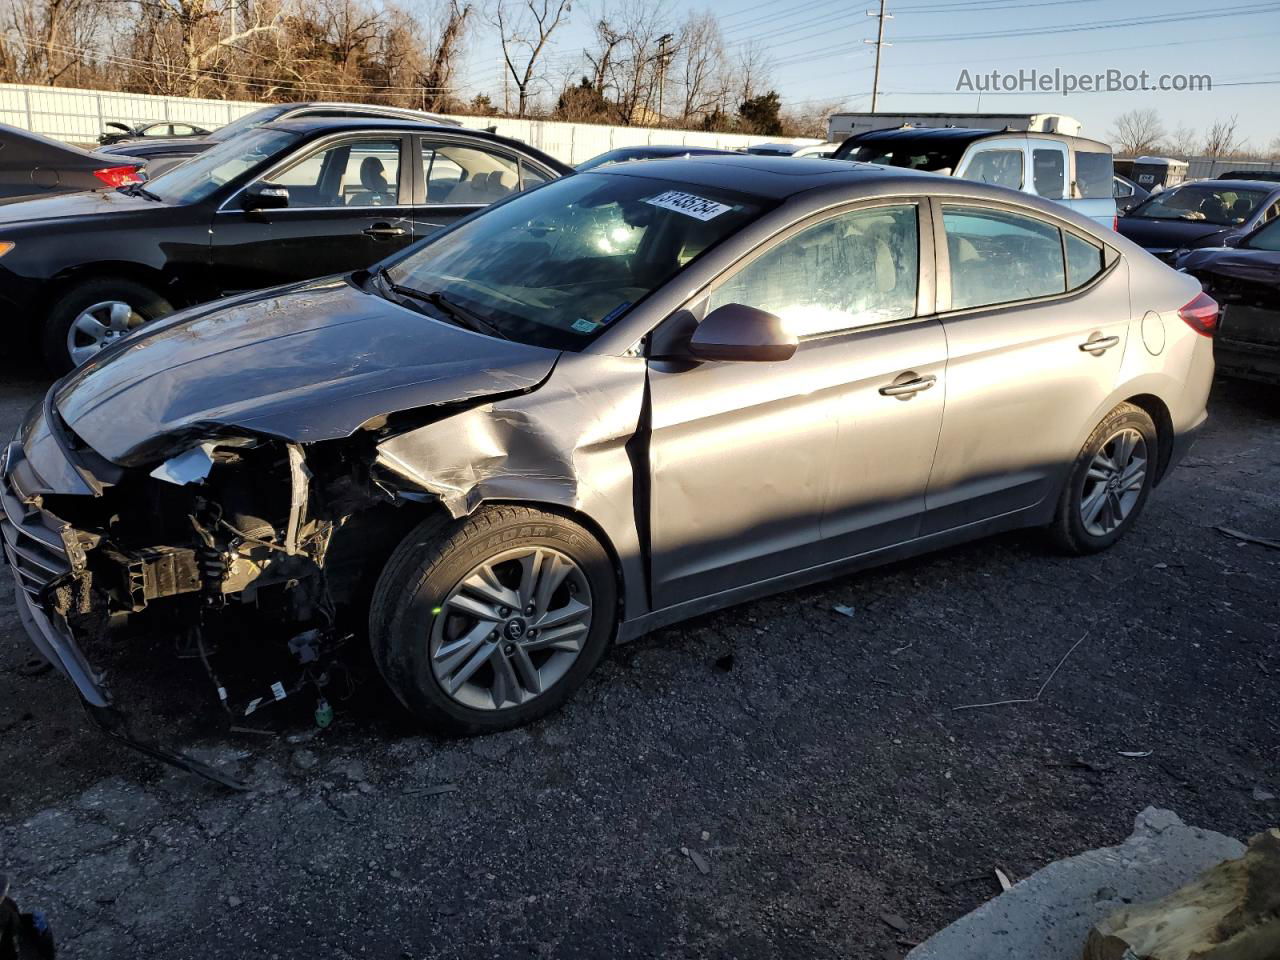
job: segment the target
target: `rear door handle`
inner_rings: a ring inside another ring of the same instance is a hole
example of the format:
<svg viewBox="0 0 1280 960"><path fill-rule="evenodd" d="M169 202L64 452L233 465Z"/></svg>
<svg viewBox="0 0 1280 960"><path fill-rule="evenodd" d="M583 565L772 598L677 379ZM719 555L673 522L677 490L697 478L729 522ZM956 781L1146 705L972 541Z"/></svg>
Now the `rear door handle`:
<svg viewBox="0 0 1280 960"><path fill-rule="evenodd" d="M389 223L376 223L363 231L365 235L376 238L389 238L403 236L408 232L403 228L391 226Z"/></svg>
<svg viewBox="0 0 1280 960"><path fill-rule="evenodd" d="M1120 340L1119 336L1110 336L1091 339L1078 345L1081 351L1090 353L1096 356L1119 344Z"/></svg>
<svg viewBox="0 0 1280 960"><path fill-rule="evenodd" d="M892 383L879 388L879 393L884 396L889 397L909 398L915 394L931 388L936 382L936 376L929 375Z"/></svg>

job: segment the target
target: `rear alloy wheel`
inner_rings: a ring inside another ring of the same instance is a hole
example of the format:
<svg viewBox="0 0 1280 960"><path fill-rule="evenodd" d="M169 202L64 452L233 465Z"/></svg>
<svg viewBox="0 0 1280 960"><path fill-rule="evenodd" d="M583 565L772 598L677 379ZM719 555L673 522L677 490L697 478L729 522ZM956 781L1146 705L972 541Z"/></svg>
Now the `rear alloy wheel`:
<svg viewBox="0 0 1280 960"><path fill-rule="evenodd" d="M1057 543L1070 553L1081 554L1094 552L1107 548L1122 536L1141 512L1153 482L1158 446L1155 426L1148 413L1132 404L1124 403L1115 408L1095 429L1080 452L1062 495L1051 531Z"/></svg>
<svg viewBox="0 0 1280 960"><path fill-rule="evenodd" d="M174 307L147 287L133 281L101 278L90 280L72 289L55 303L49 314L44 331L43 347L46 364L56 372L64 372L82 364L100 351L146 323L171 312Z"/></svg>
<svg viewBox="0 0 1280 960"><path fill-rule="evenodd" d="M458 522L424 524L398 547L380 577L370 609L370 634L375 658L387 682L404 704L432 727L452 732L476 733L506 729L526 723L557 708L579 687L606 650L616 622L616 577L607 553L583 527L566 518L522 507L490 507Z"/></svg>

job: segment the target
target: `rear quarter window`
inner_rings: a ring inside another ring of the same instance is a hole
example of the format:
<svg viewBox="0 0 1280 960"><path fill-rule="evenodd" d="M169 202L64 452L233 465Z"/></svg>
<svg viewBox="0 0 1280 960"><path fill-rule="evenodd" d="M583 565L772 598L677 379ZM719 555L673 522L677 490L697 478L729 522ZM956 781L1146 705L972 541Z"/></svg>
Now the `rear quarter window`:
<svg viewBox="0 0 1280 960"><path fill-rule="evenodd" d="M1114 162L1112 153L1100 152L1089 152L1077 150L1075 155L1076 165L1076 184L1081 197L1087 199L1110 199L1113 195Z"/></svg>

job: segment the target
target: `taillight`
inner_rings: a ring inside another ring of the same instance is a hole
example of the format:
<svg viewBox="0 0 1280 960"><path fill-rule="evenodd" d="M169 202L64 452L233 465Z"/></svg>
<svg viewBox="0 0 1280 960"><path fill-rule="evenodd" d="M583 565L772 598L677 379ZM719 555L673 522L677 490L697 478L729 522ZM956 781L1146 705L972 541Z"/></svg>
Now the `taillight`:
<svg viewBox="0 0 1280 960"><path fill-rule="evenodd" d="M93 175L109 187L119 187L142 182L143 178L138 173L138 167L130 165L103 168L93 171Z"/></svg>
<svg viewBox="0 0 1280 960"><path fill-rule="evenodd" d="M1202 293L1178 310L1179 317L1198 333L1207 337L1212 337L1217 329L1220 310L1219 305L1209 294Z"/></svg>
<svg viewBox="0 0 1280 960"><path fill-rule="evenodd" d="M1113 216L1113 221L1112 228L1114 232L1118 232L1118 214Z"/></svg>

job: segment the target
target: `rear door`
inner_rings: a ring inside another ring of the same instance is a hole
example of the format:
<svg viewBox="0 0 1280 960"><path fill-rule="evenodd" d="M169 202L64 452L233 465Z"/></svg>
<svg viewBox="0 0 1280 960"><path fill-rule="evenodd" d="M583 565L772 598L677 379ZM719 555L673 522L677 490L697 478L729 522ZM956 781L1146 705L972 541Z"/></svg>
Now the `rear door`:
<svg viewBox="0 0 1280 960"><path fill-rule="evenodd" d="M1115 252L1061 222L1003 205L959 201L934 203L943 238L939 245L939 308L948 343L946 411L928 491L924 533L934 533L1036 505L1054 494L1078 452L1082 432L1116 385L1130 325L1127 267Z"/></svg>
<svg viewBox="0 0 1280 960"><path fill-rule="evenodd" d="M416 237L427 236L492 203L552 178L551 174L511 151L478 140L444 136L415 136L414 160L416 181L413 218Z"/></svg>
<svg viewBox="0 0 1280 960"><path fill-rule="evenodd" d="M406 246L413 241L412 170L405 158L407 138L398 133L373 132L330 138L303 148L261 178L257 183L286 187L290 194L287 208L258 211L240 210L240 196L232 197L215 216L212 240L213 269L224 293L362 269Z"/></svg>

